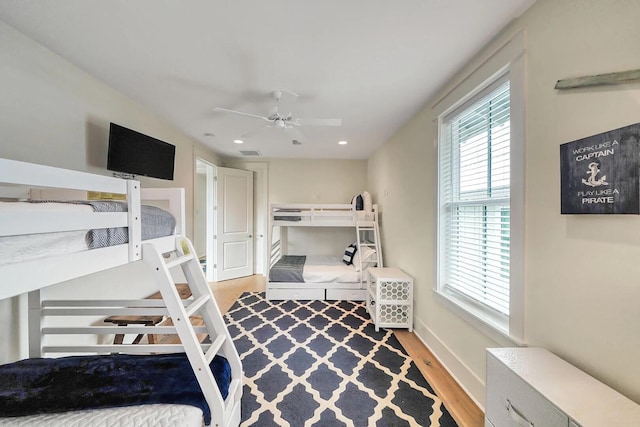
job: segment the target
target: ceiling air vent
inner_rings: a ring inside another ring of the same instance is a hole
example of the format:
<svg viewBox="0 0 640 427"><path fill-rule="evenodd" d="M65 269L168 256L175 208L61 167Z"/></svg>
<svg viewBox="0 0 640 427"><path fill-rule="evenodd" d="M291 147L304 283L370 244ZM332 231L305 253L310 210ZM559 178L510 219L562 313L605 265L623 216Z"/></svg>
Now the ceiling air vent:
<svg viewBox="0 0 640 427"><path fill-rule="evenodd" d="M244 156L259 156L261 155L259 151L253 150L240 150L240 153Z"/></svg>

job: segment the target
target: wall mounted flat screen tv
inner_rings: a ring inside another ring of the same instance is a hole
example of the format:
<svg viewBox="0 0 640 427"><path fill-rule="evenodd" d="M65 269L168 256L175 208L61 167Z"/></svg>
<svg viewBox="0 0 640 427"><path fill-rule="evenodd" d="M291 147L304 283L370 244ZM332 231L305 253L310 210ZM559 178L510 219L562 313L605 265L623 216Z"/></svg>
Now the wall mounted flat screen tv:
<svg viewBox="0 0 640 427"><path fill-rule="evenodd" d="M110 123L107 169L115 172L152 177L169 180L173 180L175 153L175 146L171 144L143 134L116 124Z"/></svg>

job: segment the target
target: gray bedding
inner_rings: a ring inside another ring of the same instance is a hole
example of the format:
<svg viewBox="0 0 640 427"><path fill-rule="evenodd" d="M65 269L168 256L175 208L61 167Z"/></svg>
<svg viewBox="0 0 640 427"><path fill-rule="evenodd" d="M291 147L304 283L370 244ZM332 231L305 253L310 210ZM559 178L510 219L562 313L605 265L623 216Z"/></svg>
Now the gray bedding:
<svg viewBox="0 0 640 427"><path fill-rule="evenodd" d="M281 215L274 214L274 220L279 221L301 221L301 216L297 216ZM276 212L294 213L299 212L301 211L297 209L278 209Z"/></svg>
<svg viewBox="0 0 640 427"><path fill-rule="evenodd" d="M306 259L306 256L284 255L272 267L269 272L269 280L272 282L289 282L302 283L304 282L303 275L303 270Z"/></svg>
<svg viewBox="0 0 640 427"><path fill-rule="evenodd" d="M175 218L168 212L153 206L141 205L142 240L146 240L171 235L175 228ZM125 226L118 228L98 229L90 230L87 234L87 243L90 249L105 247L119 244L128 243L128 230ZM84 203L91 205L95 212L126 212L128 208L126 203L115 201L88 201Z"/></svg>
<svg viewBox="0 0 640 427"><path fill-rule="evenodd" d="M173 234L175 228L176 222L175 218L168 212L153 206L141 205L141 212L142 240L147 240L167 236ZM89 230L86 236L86 239L89 249L94 249L128 243L128 229L125 227L111 228ZM80 201L61 202L63 203L82 204L91 206L95 212L128 212L128 207L126 202L116 201ZM32 203L46 203L52 201L32 201ZM56 203L62 203L57 200Z"/></svg>

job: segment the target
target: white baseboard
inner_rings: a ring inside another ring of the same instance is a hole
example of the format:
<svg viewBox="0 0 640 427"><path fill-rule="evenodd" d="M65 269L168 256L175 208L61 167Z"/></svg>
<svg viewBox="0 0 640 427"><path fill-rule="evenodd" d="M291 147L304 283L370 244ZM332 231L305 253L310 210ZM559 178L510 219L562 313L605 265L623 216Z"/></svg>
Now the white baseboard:
<svg viewBox="0 0 640 427"><path fill-rule="evenodd" d="M476 404L481 409L484 411L485 393L485 386L484 381L477 376L461 361L456 356L437 336L418 319L414 319L414 332L454 379Z"/></svg>

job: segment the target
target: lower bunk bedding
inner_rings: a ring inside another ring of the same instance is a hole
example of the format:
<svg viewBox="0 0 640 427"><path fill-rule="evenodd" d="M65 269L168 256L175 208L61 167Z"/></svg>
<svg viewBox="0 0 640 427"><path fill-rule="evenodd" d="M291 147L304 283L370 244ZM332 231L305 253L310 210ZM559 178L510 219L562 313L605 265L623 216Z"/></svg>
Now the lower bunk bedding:
<svg viewBox="0 0 640 427"><path fill-rule="evenodd" d="M139 421L153 417L154 421L150 425L164 425L161 420L183 414L189 419L199 418L199 423L194 425L210 424L211 413L185 353L174 354L138 355L117 354L94 356L73 356L49 359L40 358L28 359L0 366L0 426L11 425L34 425L37 421L49 426L58 421L67 426L70 420L82 419L78 425L95 425L83 422L96 417L97 412L105 412L97 417L111 415L122 420L125 425L146 425L142 424L125 424L136 417ZM223 398L227 397L231 380L231 368L225 357L217 356L211 362L210 367ZM111 421L105 425L113 426L120 425ZM158 407L150 411L148 406ZM61 413L68 411L80 411L71 413Z"/></svg>
<svg viewBox="0 0 640 427"><path fill-rule="evenodd" d="M267 298L271 300L292 299L302 300L313 299L333 299L364 300L367 292L362 288L361 273L359 263L345 264L342 257L338 256L316 255L303 256L293 255L284 255L269 269L269 281L267 285Z"/></svg>
<svg viewBox="0 0 640 427"><path fill-rule="evenodd" d="M355 265L347 265L343 262L342 257L318 255L301 256L293 255L285 255L270 268L269 277L270 282L318 283L360 283L360 273Z"/></svg>

